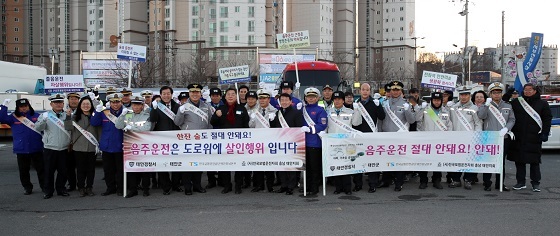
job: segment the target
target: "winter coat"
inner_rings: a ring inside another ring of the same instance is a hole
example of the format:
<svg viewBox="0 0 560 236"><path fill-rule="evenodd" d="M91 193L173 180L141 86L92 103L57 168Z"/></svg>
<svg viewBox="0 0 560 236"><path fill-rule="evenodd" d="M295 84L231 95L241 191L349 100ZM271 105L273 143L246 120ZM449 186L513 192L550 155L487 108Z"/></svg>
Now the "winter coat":
<svg viewBox="0 0 560 236"><path fill-rule="evenodd" d="M213 114L210 122L213 127L220 127L220 129L243 128L249 128L248 124L250 119L247 111L243 104L234 104L235 119L234 124L230 124L228 120L226 119L228 111L228 103L219 107L216 111L220 110L222 114L220 118L215 113Z"/></svg>
<svg viewBox="0 0 560 236"><path fill-rule="evenodd" d="M65 127L67 130L71 130L71 142L73 151L84 152L96 152L96 146L90 142L73 124L76 115L75 114L71 117L67 116L66 120L64 122ZM92 134L96 139L99 143L99 137L101 133L101 128L92 126L90 122L91 117L86 116L85 114L81 114L80 121L76 122L79 126Z"/></svg>
<svg viewBox="0 0 560 236"><path fill-rule="evenodd" d="M19 121L13 114L8 114L7 112L8 108L5 106L0 106L0 123L10 125L12 131L13 141L13 152L17 154L27 154L39 152L43 152L43 147L42 136L38 133L32 130ZM35 112L32 116L29 112L25 114L26 118L35 123L37 121L40 114Z"/></svg>
<svg viewBox="0 0 560 236"><path fill-rule="evenodd" d="M318 148L322 148L322 143L321 139L318 134L318 133L327 129L328 123L328 116L326 112L323 107L322 107L317 104L307 104L303 110L303 112L307 112L312 121L316 124L312 126L307 123L302 114L302 119L304 119L304 126L308 126L310 128L310 132L306 132L305 135L306 147Z"/></svg>
<svg viewBox="0 0 560 236"><path fill-rule="evenodd" d="M169 118L161 109L157 108L158 109L153 108L150 112L150 122L152 122L153 131L161 131L176 130L180 130L180 127L175 124L173 119ZM171 107L170 110L175 114L177 114L179 109L180 105L173 100L171 100L170 105L171 103Z"/></svg>
<svg viewBox="0 0 560 236"><path fill-rule="evenodd" d="M302 110L298 110L292 106L290 106L286 108L287 109L281 108L276 113L276 115L273 121L271 121L271 127L276 128L282 128L279 118L280 111L289 127L294 128L303 126L303 121L302 116L303 118Z"/></svg>
<svg viewBox="0 0 560 236"><path fill-rule="evenodd" d="M56 116L55 112L51 110L44 113L39 117L37 122L35 123L37 131L43 131L43 139L44 148L58 151L67 150L68 146L70 142L70 138L68 135L70 132L66 128L62 129L52 121L48 117L49 115ZM64 112L59 113L60 118L58 118L61 125L64 126L63 122L66 118L66 113Z"/></svg>
<svg viewBox="0 0 560 236"><path fill-rule="evenodd" d="M366 110L376 125L377 126L379 125L378 120L380 120L381 121L385 119L386 115L384 110L382 106L380 101L379 105L375 105L373 98L369 97L365 102L365 103L360 100L362 99L360 99L355 102L362 102L363 105ZM362 115L362 121L360 125L353 127L356 129L363 132L372 132L372 131L365 118ZM358 110L357 109L357 105L354 105L354 109Z"/></svg>
<svg viewBox="0 0 560 236"><path fill-rule="evenodd" d="M116 128L115 124L105 115L103 111L99 112L96 111L91 118L90 122L92 126L102 126L102 131L99 141L100 146L100 150L105 152L116 153L123 152L123 130ZM121 115L122 111L124 107L122 107L117 112L113 114L121 120L124 119L124 115Z"/></svg>

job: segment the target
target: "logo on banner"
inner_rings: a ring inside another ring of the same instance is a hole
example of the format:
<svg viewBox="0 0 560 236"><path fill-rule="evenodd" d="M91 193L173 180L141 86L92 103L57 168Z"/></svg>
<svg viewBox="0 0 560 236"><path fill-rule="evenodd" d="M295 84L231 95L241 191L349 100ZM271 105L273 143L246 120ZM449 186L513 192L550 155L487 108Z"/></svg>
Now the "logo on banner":
<svg viewBox="0 0 560 236"><path fill-rule="evenodd" d="M134 162L129 162L129 166L132 167L134 166Z"/></svg>
<svg viewBox="0 0 560 236"><path fill-rule="evenodd" d="M438 164L438 167L441 167L442 165L440 161Z"/></svg>
<svg viewBox="0 0 560 236"><path fill-rule="evenodd" d="M331 166L330 169L332 171L333 171L337 168L335 166Z"/></svg>
<svg viewBox="0 0 560 236"><path fill-rule="evenodd" d="M165 162L163 163L164 167L167 167L169 163L167 162Z"/></svg>
<svg viewBox="0 0 560 236"><path fill-rule="evenodd" d="M242 163L242 166L246 166L246 162L244 160Z"/></svg>
<svg viewBox="0 0 560 236"><path fill-rule="evenodd" d="M198 166L198 162L189 162L190 166L196 166L194 167Z"/></svg>

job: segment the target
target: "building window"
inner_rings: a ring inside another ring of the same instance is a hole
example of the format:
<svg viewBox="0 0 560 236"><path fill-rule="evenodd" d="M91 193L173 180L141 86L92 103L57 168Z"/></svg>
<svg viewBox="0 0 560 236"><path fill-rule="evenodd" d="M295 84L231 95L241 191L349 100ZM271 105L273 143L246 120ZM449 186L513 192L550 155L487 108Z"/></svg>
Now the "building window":
<svg viewBox="0 0 560 236"><path fill-rule="evenodd" d="M165 29L168 30L172 27L170 27L170 22L171 21L167 20L165 22ZM198 27L198 23L197 21L197 25Z"/></svg>
<svg viewBox="0 0 560 236"><path fill-rule="evenodd" d="M210 10L210 19L215 19L216 17L216 9L212 8Z"/></svg>
<svg viewBox="0 0 560 236"><path fill-rule="evenodd" d="M235 35L234 37L235 41L239 41L240 39L240 35Z"/></svg>
<svg viewBox="0 0 560 236"><path fill-rule="evenodd" d="M248 60L255 60L256 58L256 51L254 50L249 50L248 55Z"/></svg>
<svg viewBox="0 0 560 236"><path fill-rule="evenodd" d="M376 49L375 52L376 53L380 53L380 49Z"/></svg>
<svg viewBox="0 0 560 236"><path fill-rule="evenodd" d="M228 7L220 7L220 17L225 18L229 17L228 16Z"/></svg>
<svg viewBox="0 0 560 236"><path fill-rule="evenodd" d="M404 11L404 7L400 7L400 11Z"/></svg>
<svg viewBox="0 0 560 236"><path fill-rule="evenodd" d="M248 17L255 17L255 10L254 6L250 6L248 9Z"/></svg>
<svg viewBox="0 0 560 236"><path fill-rule="evenodd" d="M240 27L240 21L238 20L235 21L235 26L238 27Z"/></svg>
<svg viewBox="0 0 560 236"><path fill-rule="evenodd" d="M215 61L216 59L216 52L212 50L210 51L209 52L209 61Z"/></svg>
<svg viewBox="0 0 560 236"><path fill-rule="evenodd" d="M237 13L240 12L240 6L235 6L235 10L233 10Z"/></svg>
<svg viewBox="0 0 560 236"><path fill-rule="evenodd" d="M98 16L100 17L103 17L103 10L99 10L98 14L99 12Z"/></svg>
<svg viewBox="0 0 560 236"><path fill-rule="evenodd" d="M216 33L216 23L211 22L210 24L209 22L209 29L210 33Z"/></svg>
<svg viewBox="0 0 560 236"><path fill-rule="evenodd" d="M255 30L255 21L248 21L248 32L254 32Z"/></svg>
<svg viewBox="0 0 560 236"><path fill-rule="evenodd" d="M404 21L404 17L400 17L400 21Z"/></svg>
<svg viewBox="0 0 560 236"><path fill-rule="evenodd" d="M103 20L100 20L99 23L99 27L102 28L103 28L104 25L103 22L104 24Z"/></svg>
<svg viewBox="0 0 560 236"><path fill-rule="evenodd" d="M98 46L99 44L99 50L103 50L103 42L99 42Z"/></svg>
<svg viewBox="0 0 560 236"><path fill-rule="evenodd" d="M17 27L15 27L14 30L15 32L19 32L19 28Z"/></svg>
<svg viewBox="0 0 560 236"><path fill-rule="evenodd" d="M253 35L249 35L248 38L248 45L250 46L255 44L255 36Z"/></svg>
<svg viewBox="0 0 560 236"><path fill-rule="evenodd" d="M214 47L216 46L216 42L215 37L209 37L209 45L210 47Z"/></svg>
<svg viewBox="0 0 560 236"><path fill-rule="evenodd" d="M15 22L19 22L19 18L15 18L14 20Z"/></svg>
<svg viewBox="0 0 560 236"><path fill-rule="evenodd" d="M18 62L20 59L19 57L14 57L14 61Z"/></svg>
<svg viewBox="0 0 560 236"><path fill-rule="evenodd" d="M226 21L220 21L220 32L228 32L228 22Z"/></svg>
<svg viewBox="0 0 560 236"><path fill-rule="evenodd" d="M198 16L199 12L199 7L197 6L193 6L192 9L192 15L194 16Z"/></svg>
<svg viewBox="0 0 560 236"><path fill-rule="evenodd" d="M229 58L229 51L222 51L221 55L221 59L224 60L228 60Z"/></svg>
<svg viewBox="0 0 560 236"><path fill-rule="evenodd" d="M228 46L228 36L226 35L221 35L220 38L220 46Z"/></svg>
<svg viewBox="0 0 560 236"><path fill-rule="evenodd" d="M15 37L14 40L15 42L19 42L19 38L17 37Z"/></svg>
<svg viewBox="0 0 560 236"><path fill-rule="evenodd" d="M192 19L192 28L198 28L199 24L198 19Z"/></svg>
<svg viewBox="0 0 560 236"><path fill-rule="evenodd" d="M249 0L248 3L254 3L254 0Z"/></svg>

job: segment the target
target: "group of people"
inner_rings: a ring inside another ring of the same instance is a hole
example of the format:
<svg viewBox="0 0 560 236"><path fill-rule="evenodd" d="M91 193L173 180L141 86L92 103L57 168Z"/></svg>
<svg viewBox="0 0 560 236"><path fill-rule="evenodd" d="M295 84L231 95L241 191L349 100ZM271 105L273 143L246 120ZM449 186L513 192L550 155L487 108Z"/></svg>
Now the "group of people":
<svg viewBox="0 0 560 236"><path fill-rule="evenodd" d="M526 165L530 164L530 175L533 192L540 191L541 144L548 139L552 116L547 103L541 100L537 87L531 84L525 84L522 96L512 98L513 90L506 90L502 83L491 83L487 93L460 88L458 102L453 103L453 92L432 92L429 103L420 99L418 89L410 89L407 98L403 93L404 84L396 80L385 85L385 97L377 93L372 96L371 86L366 83L361 85L358 99L350 92L335 91L329 84L320 89L311 87L304 90L304 102L293 96L294 83L285 80L280 86L280 96L276 98L267 90L250 91L249 87L227 88L224 93L218 88L210 89L209 99L202 99L202 85L188 84L188 93L181 93L179 101L173 100L173 87L161 86L158 96L147 90L134 97L130 89L107 90L106 106L92 93L53 94L49 98L52 109L42 114L36 114L27 98L18 99L13 113L8 115L9 98L0 107L0 122L12 126L14 146L13 150L17 157L21 182L26 196L33 192L29 171L32 162L36 170L44 199L52 198L55 192L60 196L69 196L68 192L77 189L80 196L94 196L93 188L96 156L101 152L106 189L101 196L114 194L135 197L141 189L143 196L150 196L150 188L161 188L165 196L174 191L190 195L194 192L205 193L207 189L221 186L224 194L233 191L238 194L252 185L252 192L266 191L292 195L300 180L299 172L235 171L233 184L230 171L207 172L208 185L202 186L202 172L183 172L127 173L129 178L127 192L123 192L123 137L125 132L245 128L299 128L305 133L307 186L308 194L317 194L322 183L322 137L327 133L436 131L499 131L504 140L507 159L515 162L517 183L512 187L517 190L525 188ZM367 173L369 193L374 193L379 188L394 185L394 191L401 191L408 173L400 171ZM335 194L345 193L349 195L364 188L363 173L329 178L335 188ZM478 182L477 173L447 173L448 187L471 189L473 183ZM442 173L435 171L432 175L433 188L442 189ZM428 172L418 172L421 190L428 187ZM484 173L483 178L484 191L492 191L491 174ZM500 175L496 175L495 188L509 189L499 184Z"/></svg>

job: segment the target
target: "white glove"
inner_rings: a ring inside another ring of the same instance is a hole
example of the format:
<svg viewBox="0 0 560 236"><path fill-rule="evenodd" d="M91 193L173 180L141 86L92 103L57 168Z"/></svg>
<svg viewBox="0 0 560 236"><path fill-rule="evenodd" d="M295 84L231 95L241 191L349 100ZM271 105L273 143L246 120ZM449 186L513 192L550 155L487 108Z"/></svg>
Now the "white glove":
<svg viewBox="0 0 560 236"><path fill-rule="evenodd" d="M124 132L128 132L127 131L132 129L132 126L130 125L126 125L126 126L123 130Z"/></svg>
<svg viewBox="0 0 560 236"><path fill-rule="evenodd" d="M448 107L450 107L454 105L454 102L450 101L448 101L447 104Z"/></svg>
<svg viewBox="0 0 560 236"><path fill-rule="evenodd" d="M276 115L275 113L270 113L268 116L269 120L272 121L275 119Z"/></svg>
<svg viewBox="0 0 560 236"><path fill-rule="evenodd" d="M93 100L97 99L96 98L94 93L92 92L88 92L88 96Z"/></svg>
<svg viewBox="0 0 560 236"><path fill-rule="evenodd" d="M296 82L295 84L295 88L296 90L299 89L301 84L299 83L301 82Z"/></svg>
<svg viewBox="0 0 560 236"><path fill-rule="evenodd" d="M492 102L492 98L487 98L485 104L486 106L490 106L491 102Z"/></svg>
<svg viewBox="0 0 560 236"><path fill-rule="evenodd" d="M320 131L318 134L321 138L325 136L327 133L324 131Z"/></svg>
<svg viewBox="0 0 560 236"><path fill-rule="evenodd" d="M96 106L96 112L102 112L103 110L103 106L104 105L100 104Z"/></svg>
<svg viewBox="0 0 560 236"><path fill-rule="evenodd" d="M2 104L2 105L7 107L10 103L11 101L11 99L5 99Z"/></svg>
<svg viewBox="0 0 560 236"><path fill-rule="evenodd" d="M180 106L179 109L180 114L181 113L185 113L186 111L186 107L184 106Z"/></svg>
<svg viewBox="0 0 560 236"><path fill-rule="evenodd" d="M127 114L129 110L125 107L123 107L121 115L123 115Z"/></svg>
<svg viewBox="0 0 560 236"><path fill-rule="evenodd" d="M405 111L409 109L410 107L411 106L407 103L405 103L404 102L403 107Z"/></svg>
<svg viewBox="0 0 560 236"><path fill-rule="evenodd" d="M422 108L426 108L428 104L426 103L428 102L422 102L421 107Z"/></svg>
<svg viewBox="0 0 560 236"><path fill-rule="evenodd" d="M505 127L503 128L499 131L499 135L502 137L506 136L505 135L508 131L509 130Z"/></svg>
<svg viewBox="0 0 560 236"><path fill-rule="evenodd" d="M251 119L255 119L256 115L254 111L253 113L251 113L250 117Z"/></svg>
<svg viewBox="0 0 560 236"><path fill-rule="evenodd" d="M152 105L153 109L157 109L158 105L158 102L156 101L152 101Z"/></svg>
<svg viewBox="0 0 560 236"><path fill-rule="evenodd" d="M45 112L41 114L39 118L39 120L46 120L48 117L48 112Z"/></svg>
<svg viewBox="0 0 560 236"><path fill-rule="evenodd" d="M301 102L296 105L297 110L301 110L303 106L303 105Z"/></svg>
<svg viewBox="0 0 560 236"><path fill-rule="evenodd" d="M306 133L310 132L310 128L307 126L302 126L300 129L301 131Z"/></svg>
<svg viewBox="0 0 560 236"><path fill-rule="evenodd" d="M380 103L378 99L374 99L373 101L376 106L379 106Z"/></svg>

